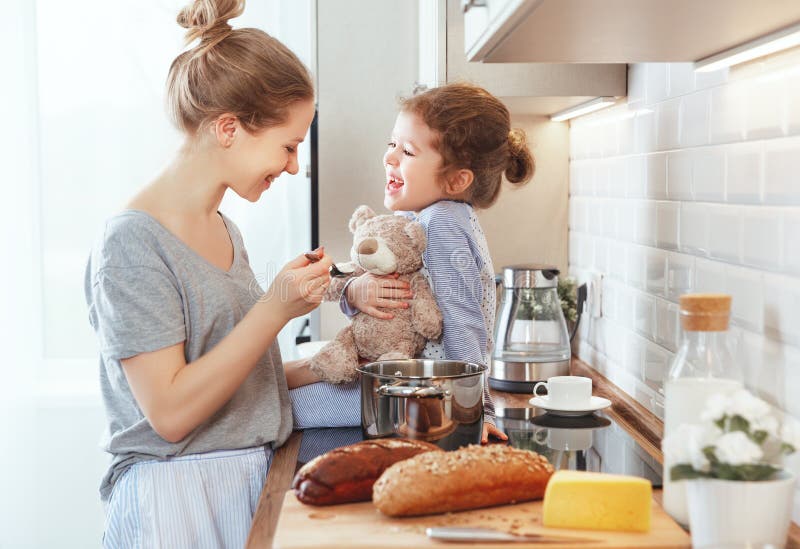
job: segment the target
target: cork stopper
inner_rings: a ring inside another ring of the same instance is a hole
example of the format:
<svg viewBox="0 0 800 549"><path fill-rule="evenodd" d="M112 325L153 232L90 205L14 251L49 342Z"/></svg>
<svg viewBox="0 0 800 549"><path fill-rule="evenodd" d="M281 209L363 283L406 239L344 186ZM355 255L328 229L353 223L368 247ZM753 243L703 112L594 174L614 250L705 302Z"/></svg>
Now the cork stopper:
<svg viewBox="0 0 800 549"><path fill-rule="evenodd" d="M730 295L724 294L686 294L679 297L681 327L686 331L724 331L728 329L729 319L732 299Z"/></svg>

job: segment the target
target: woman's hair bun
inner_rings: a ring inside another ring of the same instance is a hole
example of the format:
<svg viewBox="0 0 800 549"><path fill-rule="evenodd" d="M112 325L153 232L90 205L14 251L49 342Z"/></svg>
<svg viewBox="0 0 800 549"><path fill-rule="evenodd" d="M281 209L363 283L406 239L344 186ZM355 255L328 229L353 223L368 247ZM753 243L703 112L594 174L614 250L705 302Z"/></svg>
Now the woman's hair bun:
<svg viewBox="0 0 800 549"><path fill-rule="evenodd" d="M199 37L202 42L218 41L231 32L232 28L227 21L239 16L244 12L244 0L195 0L180 11L177 17L178 24L187 29L185 40L187 45Z"/></svg>
<svg viewBox="0 0 800 549"><path fill-rule="evenodd" d="M528 147L525 131L515 128L510 131L508 136L509 158L505 173L506 179L512 183L522 183L528 181L533 175L535 168L535 164L534 159Z"/></svg>

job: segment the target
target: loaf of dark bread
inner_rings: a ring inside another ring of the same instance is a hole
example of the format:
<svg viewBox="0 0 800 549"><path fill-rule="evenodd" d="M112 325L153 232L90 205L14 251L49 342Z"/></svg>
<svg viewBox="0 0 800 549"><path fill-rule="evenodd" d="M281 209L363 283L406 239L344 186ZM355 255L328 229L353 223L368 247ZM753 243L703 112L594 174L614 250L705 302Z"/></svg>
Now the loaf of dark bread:
<svg viewBox="0 0 800 549"><path fill-rule="evenodd" d="M292 486L297 498L304 503L314 505L329 505L370 500L374 483L389 466L424 452L444 453L437 445L421 441L404 439L378 439L366 441L335 449L317 457L302 467L295 475Z"/></svg>
<svg viewBox="0 0 800 549"><path fill-rule="evenodd" d="M432 514L486 507L542 498L549 479L555 470L545 457L531 451L515 449L504 445L477 446L472 445L452 452L422 454L398 463L388 468L373 486L373 503L383 513L390 516L408 516Z"/></svg>

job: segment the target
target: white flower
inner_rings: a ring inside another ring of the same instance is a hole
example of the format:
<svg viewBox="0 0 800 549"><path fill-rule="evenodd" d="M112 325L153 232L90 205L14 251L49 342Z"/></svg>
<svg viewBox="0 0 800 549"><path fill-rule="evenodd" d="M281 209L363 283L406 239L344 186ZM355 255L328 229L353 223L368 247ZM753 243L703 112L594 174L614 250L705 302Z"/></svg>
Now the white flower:
<svg viewBox="0 0 800 549"><path fill-rule="evenodd" d="M764 420L770 413L770 406L764 401L756 397L744 388L731 393L715 393L708 397L701 415L702 421L716 421L725 416L731 417L739 415L752 425L762 425L761 429L768 431L771 435L777 431L777 423L772 419Z"/></svg>
<svg viewBox="0 0 800 549"><path fill-rule="evenodd" d="M764 431L773 437L778 437L778 420L772 415L767 416L761 417L754 420L750 423L750 428L752 433L759 431Z"/></svg>
<svg viewBox="0 0 800 549"><path fill-rule="evenodd" d="M763 454L760 446L753 442L744 432L738 431L734 431L722 435L715 443L715 455L719 461L731 465L736 465L756 463L762 458Z"/></svg>
<svg viewBox="0 0 800 549"><path fill-rule="evenodd" d="M729 401L727 395L720 393L714 393L707 399L703 410L701 414L701 420L713 422L720 419L728 413Z"/></svg>
<svg viewBox="0 0 800 549"><path fill-rule="evenodd" d="M729 406L727 412L729 416L737 415L741 416L752 424L754 422L770 414L770 406L764 401L756 397L744 388L729 395Z"/></svg>
<svg viewBox="0 0 800 549"><path fill-rule="evenodd" d="M708 471L710 465L703 451L704 447L714 444L722 432L713 425L681 424L674 433L665 437L662 442L662 447L665 459L674 464L691 464L694 469L700 471Z"/></svg>
<svg viewBox="0 0 800 549"><path fill-rule="evenodd" d="M790 422L786 421L782 427L780 437L784 443L789 444L794 447L796 451L800 449L800 425L794 421Z"/></svg>

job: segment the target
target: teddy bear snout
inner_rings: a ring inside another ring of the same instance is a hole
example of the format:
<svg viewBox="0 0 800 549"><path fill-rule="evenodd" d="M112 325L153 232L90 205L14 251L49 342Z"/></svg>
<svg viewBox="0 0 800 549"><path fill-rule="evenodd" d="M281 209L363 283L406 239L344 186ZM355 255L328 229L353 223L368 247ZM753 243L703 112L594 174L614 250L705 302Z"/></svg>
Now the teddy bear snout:
<svg viewBox="0 0 800 549"><path fill-rule="evenodd" d="M379 245L376 239L372 238L367 238L360 242L357 249L357 253L360 255L371 255L375 254L378 250Z"/></svg>

